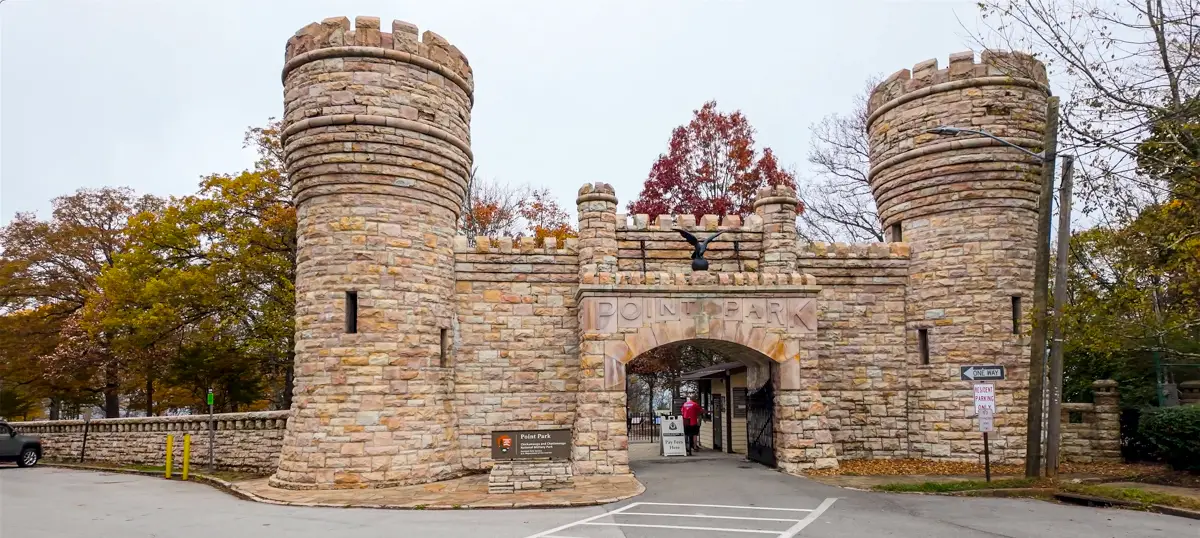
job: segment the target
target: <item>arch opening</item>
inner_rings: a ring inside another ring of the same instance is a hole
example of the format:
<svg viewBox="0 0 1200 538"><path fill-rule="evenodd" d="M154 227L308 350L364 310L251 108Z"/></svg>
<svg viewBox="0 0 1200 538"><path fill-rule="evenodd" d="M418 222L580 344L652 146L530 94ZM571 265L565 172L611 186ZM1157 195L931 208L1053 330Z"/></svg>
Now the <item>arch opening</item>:
<svg viewBox="0 0 1200 538"><path fill-rule="evenodd" d="M775 392L779 387L778 362L758 350L736 342L704 338L689 338L663 344L644 351L625 364L626 423L631 464L668 458L663 437L671 435L664 426L667 417L680 416L685 400L690 399L701 407L700 415L692 425L688 415L683 417L688 457L699 459L736 455L773 467L777 460L775 452Z"/></svg>

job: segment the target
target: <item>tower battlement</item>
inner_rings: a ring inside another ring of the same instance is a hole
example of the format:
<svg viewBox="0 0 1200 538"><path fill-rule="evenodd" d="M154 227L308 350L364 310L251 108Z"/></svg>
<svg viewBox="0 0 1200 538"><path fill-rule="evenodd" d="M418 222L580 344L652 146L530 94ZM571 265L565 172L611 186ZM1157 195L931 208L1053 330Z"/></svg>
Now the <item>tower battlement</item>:
<svg viewBox="0 0 1200 538"><path fill-rule="evenodd" d="M288 40L285 53L284 82L292 70L318 57L344 57L346 51L327 51L323 50L346 47L376 48L376 52L361 50L356 52L364 56L374 56L416 64L435 71L461 87L468 94L473 94L473 73L466 56L446 39L430 30L420 34L416 25L400 20L391 21L391 32L382 31L379 17L360 16L355 18L352 28L350 19L343 17L328 18L318 23L314 22L304 27Z"/></svg>

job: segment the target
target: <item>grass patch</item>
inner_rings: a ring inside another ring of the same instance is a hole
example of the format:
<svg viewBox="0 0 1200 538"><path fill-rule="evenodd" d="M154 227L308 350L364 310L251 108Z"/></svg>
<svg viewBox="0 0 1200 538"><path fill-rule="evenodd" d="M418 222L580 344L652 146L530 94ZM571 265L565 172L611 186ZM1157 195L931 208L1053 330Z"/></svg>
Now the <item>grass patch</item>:
<svg viewBox="0 0 1200 538"><path fill-rule="evenodd" d="M1200 500L1134 488L1124 488L1099 485L1064 483L1059 485L1060 490L1067 492L1132 502L1145 506L1155 504L1200 511Z"/></svg>
<svg viewBox="0 0 1200 538"><path fill-rule="evenodd" d="M897 492L948 493L954 492L989 489L1027 488L1036 487L1042 484L1040 480L1022 478L1020 479L1011 479L995 480L991 482L979 480L934 482L885 484L874 487L876 491Z"/></svg>

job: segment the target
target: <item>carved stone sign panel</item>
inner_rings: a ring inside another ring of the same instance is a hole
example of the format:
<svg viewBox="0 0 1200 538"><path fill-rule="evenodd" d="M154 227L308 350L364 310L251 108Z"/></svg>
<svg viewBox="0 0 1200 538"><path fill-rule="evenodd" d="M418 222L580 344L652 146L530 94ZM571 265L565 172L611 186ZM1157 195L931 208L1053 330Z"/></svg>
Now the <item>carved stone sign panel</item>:
<svg viewBox="0 0 1200 538"><path fill-rule="evenodd" d="M583 299L581 309L583 330L604 333L614 333L621 329L647 327L659 322L676 321L684 319L738 321L756 327L783 328L792 333L805 333L816 331L816 300L810 297L790 298L724 297L718 298L594 297Z"/></svg>

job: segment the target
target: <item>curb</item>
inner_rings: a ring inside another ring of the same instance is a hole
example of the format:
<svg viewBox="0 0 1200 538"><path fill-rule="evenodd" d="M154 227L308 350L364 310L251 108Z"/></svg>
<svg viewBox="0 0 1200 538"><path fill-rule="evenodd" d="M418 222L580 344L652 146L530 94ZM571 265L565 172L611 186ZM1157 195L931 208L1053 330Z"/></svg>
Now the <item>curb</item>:
<svg viewBox="0 0 1200 538"><path fill-rule="evenodd" d="M554 509L598 506L615 503L638 496L645 492L645 485L635 479L637 486L635 493L627 495L590 501L571 501L528 503L491 503L484 505L452 504L408 505L382 504L359 504L353 505L326 503L314 503L283 501L263 497L241 488L236 484L217 478L197 473L190 473L189 482L201 483L243 500L279 506L350 509L354 508L373 509L428 511L439 510L494 510L517 509ZM57 468L144 476L162 478L164 472L47 462L42 461L40 465Z"/></svg>
<svg viewBox="0 0 1200 538"><path fill-rule="evenodd" d="M1087 506L1114 507L1137 510L1143 510L1161 514L1200 520L1200 511L1158 504L1147 504L1095 496L1064 492L1054 493L1054 498L1069 503Z"/></svg>

